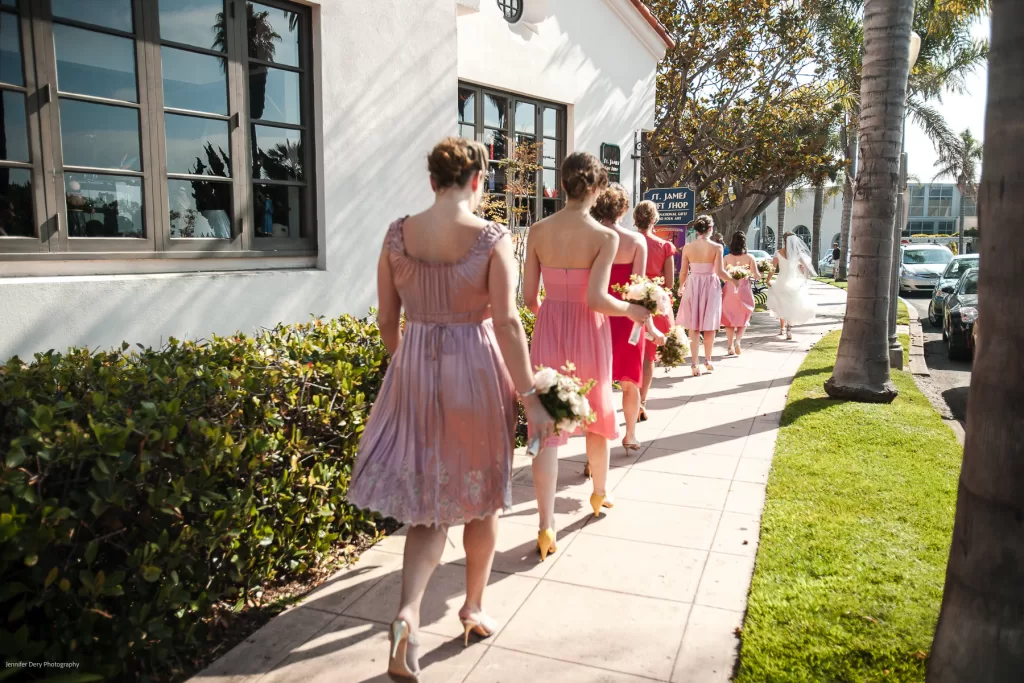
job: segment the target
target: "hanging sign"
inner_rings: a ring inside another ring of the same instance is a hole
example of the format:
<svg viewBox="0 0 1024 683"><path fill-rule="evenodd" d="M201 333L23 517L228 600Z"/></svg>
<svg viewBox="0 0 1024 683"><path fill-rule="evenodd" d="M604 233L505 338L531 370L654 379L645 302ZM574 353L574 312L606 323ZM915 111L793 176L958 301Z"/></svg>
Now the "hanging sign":
<svg viewBox="0 0 1024 683"><path fill-rule="evenodd" d="M602 143L600 153L601 162L606 167L609 177L609 182L620 182L621 157L620 146L608 143Z"/></svg>
<svg viewBox="0 0 1024 683"><path fill-rule="evenodd" d="M692 188L682 187L647 190L644 194L644 200L650 200L656 204L660 217L657 226L687 226L694 220L694 206L695 194Z"/></svg>

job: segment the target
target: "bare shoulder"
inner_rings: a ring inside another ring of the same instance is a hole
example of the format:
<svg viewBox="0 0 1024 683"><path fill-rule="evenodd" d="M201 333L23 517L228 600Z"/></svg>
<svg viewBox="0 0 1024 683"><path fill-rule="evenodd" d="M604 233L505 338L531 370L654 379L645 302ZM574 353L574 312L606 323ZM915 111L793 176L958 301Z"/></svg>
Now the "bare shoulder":
<svg viewBox="0 0 1024 683"><path fill-rule="evenodd" d="M646 241L643 236L638 232L627 230L623 231L623 236L631 243L637 247L640 248L646 247Z"/></svg>
<svg viewBox="0 0 1024 683"><path fill-rule="evenodd" d="M594 231L601 246L610 243L618 245L620 241L620 237L618 231L600 224L596 221L592 221L592 224Z"/></svg>

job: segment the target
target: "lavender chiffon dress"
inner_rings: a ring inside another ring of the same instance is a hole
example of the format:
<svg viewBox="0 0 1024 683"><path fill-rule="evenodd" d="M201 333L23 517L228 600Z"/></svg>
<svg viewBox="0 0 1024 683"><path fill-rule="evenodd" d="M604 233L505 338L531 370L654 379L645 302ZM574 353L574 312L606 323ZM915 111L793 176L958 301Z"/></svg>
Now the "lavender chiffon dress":
<svg viewBox="0 0 1024 683"><path fill-rule="evenodd" d="M403 338L391 362L361 440L348 500L353 504L412 525L445 526L480 519L511 506L511 467L517 411L515 389L499 351L491 319L487 286L490 255L496 243L509 234L506 228L493 223L483 230L468 254L453 264L426 263L409 256L405 251L401 219L390 226L386 240L389 262L407 319Z"/></svg>

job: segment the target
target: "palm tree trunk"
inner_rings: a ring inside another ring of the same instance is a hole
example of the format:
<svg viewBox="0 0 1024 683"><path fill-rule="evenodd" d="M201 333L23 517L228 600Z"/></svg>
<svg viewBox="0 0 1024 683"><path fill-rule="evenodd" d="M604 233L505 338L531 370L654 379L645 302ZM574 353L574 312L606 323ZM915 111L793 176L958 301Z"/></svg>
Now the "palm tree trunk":
<svg viewBox="0 0 1024 683"><path fill-rule="evenodd" d="M777 201L777 229L775 243L776 250L782 241L782 236L785 232L786 207L788 188L784 188Z"/></svg>
<svg viewBox="0 0 1024 683"><path fill-rule="evenodd" d="M857 170L858 146L858 134L856 126L852 126L848 149L849 156L847 169L845 176L843 194L843 204L840 233L840 245L841 253L837 281L844 282L848 279L847 264L850 252L850 237L854 192L854 186Z"/></svg>
<svg viewBox="0 0 1024 683"><path fill-rule="evenodd" d="M964 191L960 191L959 204L958 240L958 254L963 254L965 250L964 230L965 214L964 199L965 201L966 196Z"/></svg>
<svg viewBox="0 0 1024 683"><path fill-rule="evenodd" d="M901 138L905 113L910 59L910 39L915 0L866 0L864 11L864 55L862 68L860 138L863 166L859 174L853 208L852 230L853 258L844 325L833 375L824 385L830 397L869 402L891 402L898 394L891 380L887 337L888 325L889 287L893 264L892 252Z"/></svg>
<svg viewBox="0 0 1024 683"><path fill-rule="evenodd" d="M1024 681L1024 442L1019 438L1024 431L1024 352L1019 344L1024 332L1024 298L1013 296L1024 251L1019 232L1024 208L1024 161L1019 154L1024 142L1024 129L1019 125L1024 88L1019 69L1024 60L1024 5L1016 0L993 0L992 5L988 93L979 216L985 224L986 236L979 287L980 317L985 317L984 352L977 355L972 373L967 419L969 426L959 487L952 541L942 605L927 672L927 683L981 682Z"/></svg>
<svg viewBox="0 0 1024 683"><path fill-rule="evenodd" d="M819 181L814 186L814 201L812 217L812 242L811 249L813 262L816 268L821 257L820 251L821 231L824 197L824 188L823 181Z"/></svg>

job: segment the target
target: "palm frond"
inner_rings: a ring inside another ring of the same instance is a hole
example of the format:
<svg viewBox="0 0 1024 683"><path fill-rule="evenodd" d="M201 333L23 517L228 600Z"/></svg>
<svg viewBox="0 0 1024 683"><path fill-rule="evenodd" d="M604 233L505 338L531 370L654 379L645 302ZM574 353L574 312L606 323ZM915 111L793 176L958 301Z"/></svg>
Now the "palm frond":
<svg viewBox="0 0 1024 683"><path fill-rule="evenodd" d="M942 114L934 107L921 101L917 96L912 95L907 98L907 110L913 121L921 127L932 142L941 159L945 155L955 155L955 151L960 139L950 128Z"/></svg>

